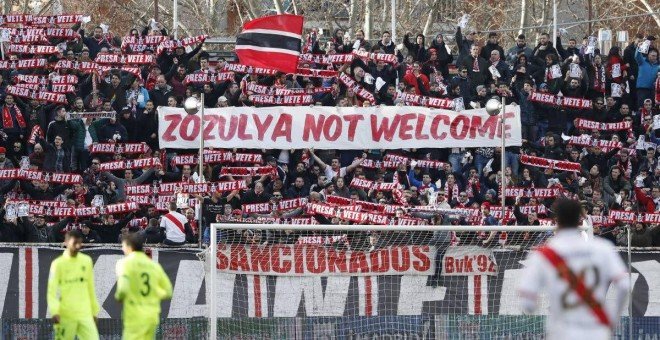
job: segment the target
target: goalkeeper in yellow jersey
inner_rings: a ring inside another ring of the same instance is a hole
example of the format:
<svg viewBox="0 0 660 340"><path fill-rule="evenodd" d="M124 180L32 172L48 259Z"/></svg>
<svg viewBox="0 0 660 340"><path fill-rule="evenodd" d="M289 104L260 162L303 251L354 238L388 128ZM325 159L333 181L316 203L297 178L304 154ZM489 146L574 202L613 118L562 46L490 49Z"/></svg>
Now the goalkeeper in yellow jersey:
<svg viewBox="0 0 660 340"><path fill-rule="evenodd" d="M90 256L79 252L82 246L83 234L78 230L68 231L65 237L66 249L63 254L54 260L51 264L47 290L47 301L54 324L55 340L76 339L94 340L99 338L96 322L96 317L100 309L96 298L93 273L93 263Z"/></svg>
<svg viewBox="0 0 660 340"><path fill-rule="evenodd" d="M123 332L122 339L154 339L157 327L159 323L162 300L172 298L172 286L169 279L160 265L149 258L143 251L144 236L136 232L122 236L122 249L126 257L117 262L116 271L118 280L115 298L123 304Z"/></svg>

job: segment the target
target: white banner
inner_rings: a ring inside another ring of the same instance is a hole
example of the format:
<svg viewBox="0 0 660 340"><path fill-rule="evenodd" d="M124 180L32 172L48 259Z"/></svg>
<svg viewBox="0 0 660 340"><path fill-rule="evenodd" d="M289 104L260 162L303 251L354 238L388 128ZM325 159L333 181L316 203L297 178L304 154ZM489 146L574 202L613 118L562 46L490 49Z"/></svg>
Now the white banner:
<svg viewBox="0 0 660 340"><path fill-rule="evenodd" d="M458 112L440 109L395 106L362 108L316 107L268 107L264 108L242 107L205 109L203 132L206 146L215 148L294 149L304 148L329 149L397 149L413 147L421 148L472 147L493 147L501 145L501 130L498 116L489 116L485 109L467 110ZM160 146L166 148L199 148L200 116L187 114L182 108L162 107L158 108ZM520 111L517 106L507 106L505 131L507 146L521 146L521 134Z"/></svg>

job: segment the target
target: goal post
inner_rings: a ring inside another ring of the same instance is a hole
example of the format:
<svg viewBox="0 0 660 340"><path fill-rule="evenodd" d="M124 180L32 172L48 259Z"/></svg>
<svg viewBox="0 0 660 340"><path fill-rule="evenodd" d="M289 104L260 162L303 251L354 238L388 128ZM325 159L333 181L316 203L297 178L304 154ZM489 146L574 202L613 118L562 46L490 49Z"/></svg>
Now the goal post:
<svg viewBox="0 0 660 340"><path fill-rule="evenodd" d="M389 335L413 335L423 338L462 338L480 334L495 337L542 335L544 323L543 311L531 316L522 315L516 289L528 250L551 236L555 228L551 226L355 225L236 224L212 223L206 263L207 277L206 291L209 321L209 338L231 338L236 336L282 338L341 338L358 339Z"/></svg>

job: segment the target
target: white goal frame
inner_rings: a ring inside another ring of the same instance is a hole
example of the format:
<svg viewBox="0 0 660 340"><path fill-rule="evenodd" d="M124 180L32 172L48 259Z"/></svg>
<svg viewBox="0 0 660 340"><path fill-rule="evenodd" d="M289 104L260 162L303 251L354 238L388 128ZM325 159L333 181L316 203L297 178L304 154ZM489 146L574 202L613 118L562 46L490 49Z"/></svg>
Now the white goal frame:
<svg viewBox="0 0 660 340"><path fill-rule="evenodd" d="M218 229L224 229L245 230L249 229L266 230L285 230L326 231L330 230L335 231L457 231L461 232L470 231L478 231L495 232L499 231L514 232L532 232L555 231L555 226L476 226L472 225L466 226L444 225L319 225L263 224L212 223L210 226L210 260L209 280L207 280L208 292L214 292L216 289L216 270L215 270L217 258L217 233ZM214 340L217 333L217 318L214 317L217 313L216 299L212 298L207 294L207 298L209 325L209 339Z"/></svg>

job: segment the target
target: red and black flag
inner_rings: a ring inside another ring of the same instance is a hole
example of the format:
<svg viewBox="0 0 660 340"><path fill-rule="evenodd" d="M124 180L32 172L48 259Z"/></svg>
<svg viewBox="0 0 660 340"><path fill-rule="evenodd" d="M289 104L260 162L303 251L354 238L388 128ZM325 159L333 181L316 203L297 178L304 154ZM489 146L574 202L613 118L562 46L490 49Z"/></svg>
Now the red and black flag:
<svg viewBox="0 0 660 340"><path fill-rule="evenodd" d="M243 30L237 37L235 49L241 64L256 67L260 67L274 69L287 73L293 73L296 71L301 48L301 40L303 25L303 17L294 15L285 14L263 17L248 22L243 25Z"/></svg>

